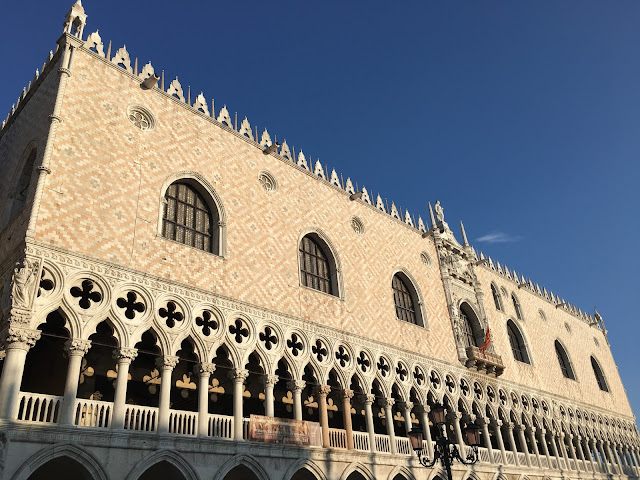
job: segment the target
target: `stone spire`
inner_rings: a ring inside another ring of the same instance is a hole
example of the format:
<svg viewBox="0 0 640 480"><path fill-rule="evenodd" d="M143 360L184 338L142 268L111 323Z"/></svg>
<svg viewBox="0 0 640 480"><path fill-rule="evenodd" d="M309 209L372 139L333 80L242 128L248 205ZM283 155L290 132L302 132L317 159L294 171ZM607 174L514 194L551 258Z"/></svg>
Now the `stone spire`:
<svg viewBox="0 0 640 480"><path fill-rule="evenodd" d="M70 34L82 39L83 30L86 23L87 16L82 5L81 0L77 0L75 4L72 5L69 11L66 15L64 25L63 23L64 33Z"/></svg>
<svg viewBox="0 0 640 480"><path fill-rule="evenodd" d="M462 238L463 242L463 246L467 247L469 245L466 234L464 226L462 221L460 221L460 225Z"/></svg>

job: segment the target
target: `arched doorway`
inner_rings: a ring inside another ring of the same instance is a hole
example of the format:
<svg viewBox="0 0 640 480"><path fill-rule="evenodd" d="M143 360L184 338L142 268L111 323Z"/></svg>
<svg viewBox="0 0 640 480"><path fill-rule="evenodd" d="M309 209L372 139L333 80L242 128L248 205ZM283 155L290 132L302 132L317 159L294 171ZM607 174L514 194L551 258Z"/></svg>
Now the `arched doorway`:
<svg viewBox="0 0 640 480"><path fill-rule="evenodd" d="M184 476L177 467L166 461L161 461L148 468L139 478L138 480L186 480Z"/></svg>
<svg viewBox="0 0 640 480"><path fill-rule="evenodd" d="M94 478L88 470L77 461L65 456L62 456L51 460L42 465L33 473L28 478L28 480L49 480L53 478L61 478L77 480L94 480Z"/></svg>

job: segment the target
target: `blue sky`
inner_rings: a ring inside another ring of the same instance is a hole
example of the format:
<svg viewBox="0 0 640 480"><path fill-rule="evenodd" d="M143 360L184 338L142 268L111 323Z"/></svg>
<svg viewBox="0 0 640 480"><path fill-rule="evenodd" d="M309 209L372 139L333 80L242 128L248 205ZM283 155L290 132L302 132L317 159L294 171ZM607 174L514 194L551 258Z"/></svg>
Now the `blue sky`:
<svg viewBox="0 0 640 480"><path fill-rule="evenodd" d="M478 248L589 312L596 306L607 324L610 343L634 411L640 413L640 384L637 370L639 259L634 245L639 235L640 125L640 1L448 1L203 2L137 2L84 0L89 22L84 36L98 28L105 43L111 38L115 52L123 43L142 65L151 59L156 71L165 69L168 81L177 75L182 83L238 115L310 155L416 215L427 216L426 203L440 199L451 226L463 219L470 241ZM3 67L0 95L0 117L4 117L58 38L71 0L31 0L28 16L23 2L3 2L0 6L0 61Z"/></svg>

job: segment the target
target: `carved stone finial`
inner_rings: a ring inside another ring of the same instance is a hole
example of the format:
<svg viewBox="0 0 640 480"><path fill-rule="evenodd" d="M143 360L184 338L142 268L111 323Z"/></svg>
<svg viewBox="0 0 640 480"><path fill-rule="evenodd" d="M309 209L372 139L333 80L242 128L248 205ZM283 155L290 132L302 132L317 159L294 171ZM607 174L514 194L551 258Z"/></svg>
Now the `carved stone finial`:
<svg viewBox="0 0 640 480"><path fill-rule="evenodd" d="M284 140L281 147L280 155L290 161L292 161L292 155L289 147L286 141L287 140Z"/></svg>
<svg viewBox="0 0 640 480"><path fill-rule="evenodd" d="M209 112L207 103L205 98L203 94L203 92L201 92L196 98L193 107L197 110L209 116Z"/></svg>
<svg viewBox="0 0 640 480"><path fill-rule="evenodd" d="M180 100L184 102L185 100L183 90L179 81L177 77L171 82L167 91L167 92L170 96L174 96L178 98ZM230 123L230 118L229 121Z"/></svg>
<svg viewBox="0 0 640 480"><path fill-rule="evenodd" d="M428 206L430 218L431 226L432 230L433 229L436 227L436 223L432 207L429 201Z"/></svg>
<svg viewBox="0 0 640 480"><path fill-rule="evenodd" d="M354 194L355 193L355 189L352 182L350 178L347 178L347 180L345 186L345 191L350 194Z"/></svg>
<svg viewBox="0 0 640 480"><path fill-rule="evenodd" d="M339 178L334 168L332 171L330 177L330 183L338 187L341 187Z"/></svg>
<svg viewBox="0 0 640 480"><path fill-rule="evenodd" d="M245 117L241 123L241 126L239 132L242 135L250 139L250 140L254 140L253 137L250 124L247 118Z"/></svg>
<svg viewBox="0 0 640 480"><path fill-rule="evenodd" d="M272 141L270 136L266 128L265 129L263 133L262 133L260 141L260 145L264 147L267 147L272 145Z"/></svg>
<svg viewBox="0 0 640 480"><path fill-rule="evenodd" d="M315 164L314 169L314 173L315 175L320 177L326 181L326 177L321 163L318 158Z"/></svg>
<svg viewBox="0 0 640 480"><path fill-rule="evenodd" d="M463 242L463 246L469 246L469 244L467 238L465 229L462 221L460 221L461 233Z"/></svg>
<svg viewBox="0 0 640 480"><path fill-rule="evenodd" d="M306 158L302 150L301 149L298 155L297 165L307 170L309 170L308 164L307 163Z"/></svg>
<svg viewBox="0 0 640 480"><path fill-rule="evenodd" d="M74 36L81 39L84 27L85 28L87 16L81 3L80 0L77 0L75 4L72 5L65 17L65 21L63 25L64 29L63 32Z"/></svg>
<svg viewBox="0 0 640 480"><path fill-rule="evenodd" d="M130 73L134 73L132 68L129 54L125 45L123 47L119 49L111 60L111 62L117 65L120 65Z"/></svg>

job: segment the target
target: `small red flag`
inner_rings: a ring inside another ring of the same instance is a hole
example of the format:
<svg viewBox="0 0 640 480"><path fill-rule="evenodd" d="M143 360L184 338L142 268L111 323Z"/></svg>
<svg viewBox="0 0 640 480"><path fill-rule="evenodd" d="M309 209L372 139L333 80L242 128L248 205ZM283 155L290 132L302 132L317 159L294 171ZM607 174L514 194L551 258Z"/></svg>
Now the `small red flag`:
<svg viewBox="0 0 640 480"><path fill-rule="evenodd" d="M487 329L484 342L482 346L478 348L482 351L484 357L486 357L486 351L491 343L491 339L490 330L488 326Z"/></svg>

